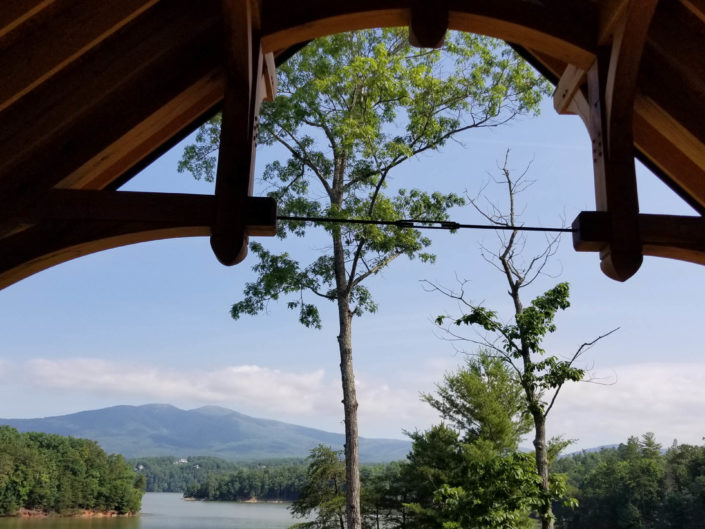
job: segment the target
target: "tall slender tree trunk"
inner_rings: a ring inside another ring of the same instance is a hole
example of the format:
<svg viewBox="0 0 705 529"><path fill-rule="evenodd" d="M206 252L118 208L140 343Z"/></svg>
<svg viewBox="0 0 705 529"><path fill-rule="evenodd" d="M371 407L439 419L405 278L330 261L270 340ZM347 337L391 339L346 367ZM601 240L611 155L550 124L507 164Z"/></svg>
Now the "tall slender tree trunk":
<svg viewBox="0 0 705 529"><path fill-rule="evenodd" d="M535 383L528 378L522 378L522 384L528 404L529 411L533 420L535 431L534 443L535 451L536 471L541 480L540 488L547 496L550 489L549 475L548 454L546 439L546 417L542 408ZM523 313L523 307L519 293L519 285L512 280L507 264L503 261L510 286L510 294L514 303L516 318ZM551 503L547 502L542 504L539 513L542 529L555 529ZM530 348L523 337L520 337L521 353L523 364L523 371L525 375L533 372L533 365Z"/></svg>
<svg viewBox="0 0 705 529"><path fill-rule="evenodd" d="M535 450L536 471L541 480L540 487L547 497L550 489L548 455L548 449L546 439L546 419L535 384L531 380L524 378L522 383L528 404L529 411L533 420L535 432L533 443ZM539 511L542 529L554 529L554 523L551 502L541 504ZM533 369L529 348L522 342L522 354L524 374L531 373Z"/></svg>
<svg viewBox="0 0 705 529"><path fill-rule="evenodd" d="M345 434L346 494L346 517L348 529L361 529L360 489L358 431L357 413L358 405L356 396L355 381L352 356L352 314L346 280L344 254L339 235L334 235L334 256L337 288L338 292L339 332L338 339L340 355L340 364L343 395Z"/></svg>
<svg viewBox="0 0 705 529"><path fill-rule="evenodd" d="M546 439L546 418L542 411L538 411L534 416L535 436L533 443L535 448L535 455L537 472L541 479L541 487L544 492L548 493L550 488L549 479L548 453ZM553 529L554 523L551 504L548 502L542 505L540 514L542 529Z"/></svg>

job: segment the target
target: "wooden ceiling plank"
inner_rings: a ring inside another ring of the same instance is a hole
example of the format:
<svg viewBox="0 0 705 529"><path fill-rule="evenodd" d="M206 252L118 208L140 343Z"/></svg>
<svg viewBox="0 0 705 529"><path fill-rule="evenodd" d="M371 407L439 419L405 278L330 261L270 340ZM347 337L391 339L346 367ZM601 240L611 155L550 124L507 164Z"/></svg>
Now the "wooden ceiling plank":
<svg viewBox="0 0 705 529"><path fill-rule="evenodd" d="M705 144L705 109L702 104L705 99L705 77L701 86L694 85L657 57L649 56L649 61L641 75L640 84L645 101L650 101L645 111L652 111L656 114L667 116L669 121L678 124L678 128L686 131L687 135L697 139L698 144ZM678 93L678 97L674 98L673 93ZM694 151L692 155L698 155Z"/></svg>
<svg viewBox="0 0 705 529"><path fill-rule="evenodd" d="M681 3L694 15L703 22L705 22L705 0L681 0Z"/></svg>
<svg viewBox="0 0 705 529"><path fill-rule="evenodd" d="M148 9L156 4L159 0L122 0L118 2L95 2L95 0L73 0L69 2L64 2L61 10L42 23L33 26L29 34L3 48L0 54L0 71L14 72L14 75L4 78L0 84L0 111L7 107L118 30L128 24Z"/></svg>
<svg viewBox="0 0 705 529"><path fill-rule="evenodd" d="M702 103L705 98L705 61L703 57L705 46L705 24L694 18L684 6L677 2L662 2L657 12L658 16L650 30L640 82L640 90L653 100L701 142L705 144L705 110ZM673 97L673 93L678 93L678 97Z"/></svg>
<svg viewBox="0 0 705 529"><path fill-rule="evenodd" d="M661 131L664 136L668 138L672 144L678 145L678 147L691 161L703 170L705 170L705 145L702 138L695 135L670 113L659 105L654 99L640 93L635 100L635 108L643 119ZM693 113L698 113L694 109Z"/></svg>
<svg viewBox="0 0 705 529"><path fill-rule="evenodd" d="M522 50L526 53L520 53L528 62L532 63L535 69L547 77L550 82L557 85L557 81L565 70L568 64L552 56L534 49L522 47L517 50L520 51Z"/></svg>
<svg viewBox="0 0 705 529"><path fill-rule="evenodd" d="M0 115L12 125L1 130L0 153L0 190L15 187L25 188L31 193L32 189L51 187L81 166L87 159L124 135L167 102L213 71L221 61L222 53L218 35L219 22L217 18L202 17L198 23L175 14L176 23L161 19L164 31L157 31L151 23L161 23L159 18L137 26L125 36L134 47L123 49L110 43L107 50L97 49L92 52L95 56L65 70ZM143 46L139 45L153 29L157 34ZM35 127L22 127L27 122L35 123ZM165 48L155 54L154 46ZM88 78L90 86L81 86ZM145 61L144 53L152 54ZM107 68L102 64L111 64L113 68ZM46 109L45 97L50 100ZM57 103L55 92L59 94Z"/></svg>
<svg viewBox="0 0 705 529"><path fill-rule="evenodd" d="M662 61L670 64L673 69L679 72L684 79L700 86L705 78L705 63L703 59L703 46L705 46L705 24L700 20L692 16L691 12L680 2L664 2L659 3L656 16L648 34L648 46L661 56Z"/></svg>
<svg viewBox="0 0 705 529"><path fill-rule="evenodd" d="M216 70L192 84L126 133L113 141L56 184L57 188L94 189L102 189L110 185L138 162L146 158L174 135L188 127L196 120L223 99L224 83L222 71L219 66Z"/></svg>
<svg viewBox="0 0 705 529"><path fill-rule="evenodd" d="M602 46L609 45L616 30L617 31L621 20L626 16L626 9L630 0L600 0L599 21L597 40L597 45Z"/></svg>
<svg viewBox="0 0 705 529"><path fill-rule="evenodd" d="M700 143L669 116L656 108L648 108L650 102L642 97L638 97L635 105L634 128L635 146L648 156L649 160L664 172L678 187L686 193L688 198L696 202L701 211L705 206L705 147Z"/></svg>
<svg viewBox="0 0 705 529"><path fill-rule="evenodd" d="M147 74L174 55L179 50L185 53L189 42L218 27L220 23L216 14L205 11L200 17L197 10L184 0L176 0L160 4L84 55L81 61L73 63L0 114L0 119L8 125L0 129L0 174L2 174L2 165L11 163L13 159L32 149L68 123L81 119L82 114L102 104L122 87ZM26 126L27 122L34 124L31 128Z"/></svg>
<svg viewBox="0 0 705 529"><path fill-rule="evenodd" d="M29 153L15 166L17 179L7 182L18 196L30 197L36 193L61 183L68 182L85 187L103 187L108 183L110 170L119 171L122 164L119 157L121 153L146 154L150 143L160 135L177 133L179 127L188 125L189 113L194 116L208 109L219 95L212 92L223 87L220 78L212 79L212 73L200 71L209 64L201 59L201 52L215 56L218 52L217 42L210 46L194 47L189 50L190 56L179 52L161 64L148 76L136 79L82 116L80 121L70 123L40 145L33 155ZM169 121L155 122L154 114L171 113ZM133 101L127 110L120 103L126 100ZM180 107L184 103L195 105L192 109ZM178 73L179 66L187 69L186 74ZM94 152L106 157L96 160ZM86 166L87 160L98 165ZM109 127L101 126L102 123L110 123ZM106 173L101 175L100 169L105 169ZM81 177L83 181L71 181ZM202 82L204 75L208 82ZM212 36L204 37L213 40Z"/></svg>
<svg viewBox="0 0 705 529"><path fill-rule="evenodd" d="M2 7L0 10L0 39L2 39L22 26L55 3L55 0L3 0Z"/></svg>

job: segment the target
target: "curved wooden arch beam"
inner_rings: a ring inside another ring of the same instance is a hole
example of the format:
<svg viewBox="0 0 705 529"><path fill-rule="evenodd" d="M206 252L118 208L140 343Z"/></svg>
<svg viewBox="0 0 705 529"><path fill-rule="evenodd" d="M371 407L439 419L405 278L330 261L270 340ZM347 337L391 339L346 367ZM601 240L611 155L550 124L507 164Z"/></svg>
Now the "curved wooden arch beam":
<svg viewBox="0 0 705 529"><path fill-rule="evenodd" d="M215 194L217 206L217 217L210 240L212 249L220 262L229 266L241 262L247 254L248 236L245 228L244 203L252 193L253 189L258 112L261 101L266 97L273 98L275 89L274 61L271 52L266 58L261 45L261 16L259 3L255 0L222 0L227 53L226 68L226 88L224 98Z"/></svg>
<svg viewBox="0 0 705 529"><path fill-rule="evenodd" d="M545 0L541 2L518 0L471 1L465 0L444 0L435 4L443 13L447 9L448 28L491 36L522 45L586 69L594 61L595 32L598 16L596 4L586 0L567 1L561 0ZM409 26L412 20L412 8L418 8L415 0L359 0L355 1L303 0L293 3L288 0L262 0L262 47L267 52L285 49L297 43L340 32L383 27Z"/></svg>
<svg viewBox="0 0 705 529"><path fill-rule="evenodd" d="M210 235L216 220L216 197L207 195L73 190L55 189L38 199L30 210L24 209L0 220L0 225L11 234L13 225L26 228L0 239L0 289L50 267L87 254L130 244L172 238ZM276 203L272 198L250 197L243 201L241 216L245 221L245 235L273 235L276 221Z"/></svg>

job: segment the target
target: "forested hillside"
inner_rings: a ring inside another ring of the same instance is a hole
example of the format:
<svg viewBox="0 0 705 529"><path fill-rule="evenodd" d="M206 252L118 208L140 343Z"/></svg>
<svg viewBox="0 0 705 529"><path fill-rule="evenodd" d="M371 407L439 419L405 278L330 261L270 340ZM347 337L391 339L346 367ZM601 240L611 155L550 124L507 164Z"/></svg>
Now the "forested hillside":
<svg viewBox="0 0 705 529"><path fill-rule="evenodd" d="M107 455L94 441L42 433L20 433L9 426L0 426L0 515L11 515L22 509L61 514L73 514L81 511L116 512L120 514L135 513L140 510L145 478L136 475L129 464L119 455Z"/></svg>

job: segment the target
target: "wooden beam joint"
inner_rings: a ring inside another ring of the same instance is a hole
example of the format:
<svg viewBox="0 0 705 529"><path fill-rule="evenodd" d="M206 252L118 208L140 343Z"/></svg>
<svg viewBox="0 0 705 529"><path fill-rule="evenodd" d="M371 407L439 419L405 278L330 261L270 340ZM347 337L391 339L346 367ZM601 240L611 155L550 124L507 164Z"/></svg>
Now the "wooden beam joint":
<svg viewBox="0 0 705 529"><path fill-rule="evenodd" d="M672 258L701 264L705 264L705 217L645 214L639 214L637 218L639 226L640 244L644 255ZM576 251L583 252L601 252L608 246L613 238L612 231L613 223L610 212L587 212L583 211L577 216L572 225L573 229L573 244Z"/></svg>
<svg viewBox="0 0 705 529"><path fill-rule="evenodd" d="M263 100L274 98L276 91L275 65L272 54L264 54L261 45L261 16L259 3L254 0L222 0L225 28L227 82L224 99L216 183L217 215L210 242L215 255L222 264L230 266L241 262L247 254L248 238L246 220L243 216L245 205L253 190L259 107Z"/></svg>
<svg viewBox="0 0 705 529"><path fill-rule="evenodd" d="M624 282L640 268L643 258L643 247L640 232L638 196L634 160L633 116L639 67L650 23L658 0L630 0L626 2L612 2L609 23L604 21L603 33L611 35L611 44L598 49L596 60L583 78L581 70L567 69L562 79L554 103L558 109L566 110L586 77L587 83L587 98L589 105L588 127L592 142L597 211L605 213L599 222L609 224L609 229L603 228L606 236L599 248L602 270L609 278Z"/></svg>

